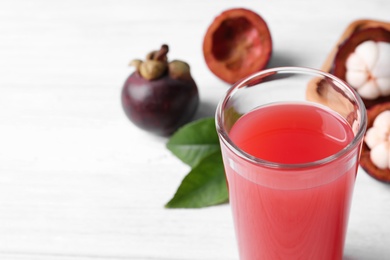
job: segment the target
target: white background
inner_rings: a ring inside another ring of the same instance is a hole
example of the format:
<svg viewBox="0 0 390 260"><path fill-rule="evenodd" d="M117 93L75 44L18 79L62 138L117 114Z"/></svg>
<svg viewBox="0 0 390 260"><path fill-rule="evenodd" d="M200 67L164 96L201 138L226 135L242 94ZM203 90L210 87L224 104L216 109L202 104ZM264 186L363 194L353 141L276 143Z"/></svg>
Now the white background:
<svg viewBox="0 0 390 260"><path fill-rule="evenodd" d="M169 59L185 59L191 66L193 76L199 87L201 102L196 118L213 115L217 102L229 87L208 70L203 58L202 49L203 36L214 17L224 10L234 7L247 7L259 13L268 23L273 39L273 55L269 67L291 65L319 68L346 26L355 19L365 18L390 20L390 0L330 0L326 1L280 0L267 1L231 0L218 1L196 0L137 1L133 0L99 1L86 0L46 1L2 1L0 3L0 259L34 259L75 260L94 259L229 260L238 259L229 205L192 210L168 210L163 206L173 195L189 168L174 157L165 147L167 139L155 137L136 128L125 117L120 104L120 94L123 83L132 70L127 64L132 58L143 58L147 52L159 48L162 43L170 44ZM346 260L390 259L390 186L376 181L360 169L356 185L345 252Z"/></svg>

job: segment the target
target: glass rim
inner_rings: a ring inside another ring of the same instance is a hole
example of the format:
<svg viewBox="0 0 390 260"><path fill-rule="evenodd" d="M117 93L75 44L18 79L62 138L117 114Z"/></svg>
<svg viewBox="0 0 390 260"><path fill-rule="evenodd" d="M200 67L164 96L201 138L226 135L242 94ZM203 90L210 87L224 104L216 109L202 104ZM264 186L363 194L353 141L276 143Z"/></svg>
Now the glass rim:
<svg viewBox="0 0 390 260"><path fill-rule="evenodd" d="M356 147L363 139L367 124L366 108L359 94L348 84L346 82L331 74L317 69L302 67L289 66L287 67L278 67L262 70L240 80L231 86L217 106L215 115L216 129L220 140L233 152L240 157L255 164L258 164L270 168L297 169L311 168L317 166L327 164L348 153ZM349 93L357 104L361 116L359 128L351 142L338 152L321 159L305 163L281 163L265 160L254 156L244 151L235 144L230 138L223 124L223 120L222 120L224 108L230 99L239 89L248 85L253 80L261 76L273 75L276 73L286 73L306 75L315 75L330 79L338 84L343 86Z"/></svg>

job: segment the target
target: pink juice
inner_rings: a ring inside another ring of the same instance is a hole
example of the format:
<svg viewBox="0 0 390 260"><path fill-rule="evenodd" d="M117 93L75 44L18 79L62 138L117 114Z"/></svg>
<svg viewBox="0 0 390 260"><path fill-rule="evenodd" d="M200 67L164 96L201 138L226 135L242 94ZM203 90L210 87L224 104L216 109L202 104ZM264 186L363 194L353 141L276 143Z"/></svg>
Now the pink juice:
<svg viewBox="0 0 390 260"><path fill-rule="evenodd" d="M229 137L238 148L255 157L274 163L295 165L291 167L259 164L239 156L222 144L225 168L229 189L230 202L232 209L241 260L274 259L329 259L333 260L342 259L343 250L350 205L357 168L359 153L358 147L338 154L333 160L326 160L319 164L307 164L334 155L350 144L354 136L351 128L344 119L320 107L302 103L280 103L259 108L241 117L233 126L229 133Z"/></svg>

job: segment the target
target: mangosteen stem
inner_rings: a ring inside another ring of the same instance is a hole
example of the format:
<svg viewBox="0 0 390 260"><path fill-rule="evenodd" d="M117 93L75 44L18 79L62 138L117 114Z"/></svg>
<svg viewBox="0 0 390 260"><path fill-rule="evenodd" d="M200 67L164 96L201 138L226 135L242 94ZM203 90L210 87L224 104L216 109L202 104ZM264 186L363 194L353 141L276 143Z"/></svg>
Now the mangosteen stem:
<svg viewBox="0 0 390 260"><path fill-rule="evenodd" d="M166 56L169 50L169 49L168 45L164 44L163 44L160 49L160 50L156 52L153 58L155 60L164 61L162 60L166 59Z"/></svg>

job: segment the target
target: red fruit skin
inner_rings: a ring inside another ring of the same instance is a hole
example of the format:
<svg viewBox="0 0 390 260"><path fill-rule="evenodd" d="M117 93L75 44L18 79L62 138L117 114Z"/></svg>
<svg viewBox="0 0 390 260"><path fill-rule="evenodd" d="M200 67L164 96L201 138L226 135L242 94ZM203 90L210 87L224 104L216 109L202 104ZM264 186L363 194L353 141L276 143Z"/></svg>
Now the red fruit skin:
<svg viewBox="0 0 390 260"><path fill-rule="evenodd" d="M122 89L121 98L123 108L126 115L135 125L144 130L160 136L169 136L180 127L190 121L196 112L199 102L199 98L198 89L193 79L186 80L186 81L174 79L166 75L158 79L149 81L143 78L138 72L134 72L127 79Z"/></svg>
<svg viewBox="0 0 390 260"><path fill-rule="evenodd" d="M227 83L232 84L243 78L248 76L265 68L271 58L272 52L272 40L270 31L264 19L256 13L250 10L242 8L233 8L223 12L216 17L208 28L204 37L203 46L203 53L206 64L212 73Z"/></svg>

